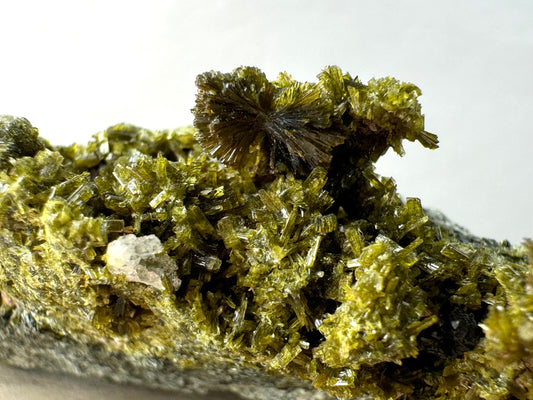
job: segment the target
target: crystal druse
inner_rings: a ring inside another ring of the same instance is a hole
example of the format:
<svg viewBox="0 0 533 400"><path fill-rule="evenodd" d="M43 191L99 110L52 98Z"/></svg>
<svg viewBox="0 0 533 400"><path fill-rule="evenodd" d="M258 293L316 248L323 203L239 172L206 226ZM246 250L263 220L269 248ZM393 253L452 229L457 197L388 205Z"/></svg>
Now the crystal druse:
<svg viewBox="0 0 533 400"><path fill-rule="evenodd" d="M401 199L392 179L378 176L372 164L390 148L402 155L402 140L418 141L427 148L437 148L436 136L425 131L417 87L391 78L371 79L366 85L335 67L324 68L315 83L299 83L284 72L272 83L257 68L243 67L229 73L209 72L199 76L193 127L154 132L123 123L96 134L87 145L54 146L42 138L27 119L2 116L0 121L0 353L4 362L28 368L43 368L197 393L218 390L229 391L250 399L533 399L533 242L527 241L521 246L474 237L436 212L425 210L417 198Z"/></svg>

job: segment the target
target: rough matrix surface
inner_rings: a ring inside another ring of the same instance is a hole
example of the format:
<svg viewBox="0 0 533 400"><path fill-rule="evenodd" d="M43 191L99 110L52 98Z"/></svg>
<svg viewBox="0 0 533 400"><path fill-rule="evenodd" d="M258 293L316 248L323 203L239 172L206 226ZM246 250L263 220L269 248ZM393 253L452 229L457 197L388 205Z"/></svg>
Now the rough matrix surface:
<svg viewBox="0 0 533 400"><path fill-rule="evenodd" d="M437 137L425 131L416 86L388 78L372 80L366 85L335 67L326 68L315 83L299 83L285 73L271 83L257 68L243 67L229 73L208 72L199 76L194 127L154 132L127 124L115 125L95 135L87 145L51 146L25 118L0 117L0 355L8 364L31 368L42 368L191 392L230 391L249 399L505 399L533 399L532 353L533 345L533 244L527 240L521 247L474 237L436 212L427 212L417 198L400 198L393 179L376 176L372 164L390 148L403 155L401 143L405 138L436 149Z"/></svg>

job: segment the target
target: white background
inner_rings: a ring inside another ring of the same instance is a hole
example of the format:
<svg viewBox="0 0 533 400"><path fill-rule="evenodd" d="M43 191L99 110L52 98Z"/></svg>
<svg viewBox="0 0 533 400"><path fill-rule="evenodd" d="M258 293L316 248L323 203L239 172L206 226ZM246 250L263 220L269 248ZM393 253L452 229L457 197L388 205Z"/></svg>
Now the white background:
<svg viewBox="0 0 533 400"><path fill-rule="evenodd" d="M27 117L54 145L87 141L92 134L123 120L152 129L176 127L193 123L190 111L195 102L195 75L210 69L229 71L240 65L254 65L263 69L271 79L284 69L300 80L313 80L323 66L335 64L363 80L390 75L417 84L425 94L421 97L427 130L439 135L441 148L434 152L417 145L406 145L407 155L402 159L391 153L378 163L378 172L396 177L401 194L420 197L425 206L437 208L478 235L519 243L526 236L533 237L533 0L364 1L251 1L133 1L47 1L0 0L0 113ZM24 374L4 368L1 372L0 398L37 399L60 398L99 399L100 388L112 399L143 398L147 393L126 388L84 385L78 381ZM168 398L152 392L153 398Z"/></svg>
<svg viewBox="0 0 533 400"><path fill-rule="evenodd" d="M120 121L130 122L151 129L176 127L193 123L190 109L194 106L196 74L212 69L227 72L240 65L256 65L273 78L282 70L301 80L313 80L323 67L334 63L365 82L372 77L391 76L417 84L423 91L421 99L427 130L440 136L440 150L429 151L416 144L406 144L407 155L402 159L391 152L378 163L378 173L394 176L403 195L421 197L424 206L437 208L478 235L519 243L525 236L533 237L533 0L487 0L434 2L426 0L392 1L180 1L40 1L3 1L0 6L0 113L27 117L53 145L87 141L92 134Z"/></svg>

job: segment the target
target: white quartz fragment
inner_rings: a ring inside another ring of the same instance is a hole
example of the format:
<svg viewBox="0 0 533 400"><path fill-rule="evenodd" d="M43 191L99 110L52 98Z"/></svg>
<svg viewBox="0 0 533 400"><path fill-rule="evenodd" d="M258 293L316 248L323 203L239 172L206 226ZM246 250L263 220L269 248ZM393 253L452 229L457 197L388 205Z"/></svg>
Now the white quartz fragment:
<svg viewBox="0 0 533 400"><path fill-rule="evenodd" d="M163 247L158 237L154 235L150 235L139 237L129 233L128 235L122 236L108 244L106 257L108 270L114 274L124 274L128 282L138 282L151 286L160 290L164 289L162 278L165 277L169 278L172 284L173 290L177 290L180 286L181 282L176 273L177 269L176 262L166 254L163 254Z"/></svg>

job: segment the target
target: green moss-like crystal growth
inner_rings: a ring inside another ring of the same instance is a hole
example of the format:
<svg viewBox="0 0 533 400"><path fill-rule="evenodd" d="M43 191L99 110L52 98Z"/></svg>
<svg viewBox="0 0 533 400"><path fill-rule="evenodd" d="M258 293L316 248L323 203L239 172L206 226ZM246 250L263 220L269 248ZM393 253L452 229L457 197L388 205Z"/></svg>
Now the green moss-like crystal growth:
<svg viewBox="0 0 533 400"><path fill-rule="evenodd" d="M240 68L229 74L209 72L199 76L194 128L153 132L124 123L97 134L88 144L57 148L40 139L27 120L2 116L0 123L0 282L2 326L19 326L30 315L36 328L79 343L100 343L109 351L138 359L161 358L184 370L197 369L245 370L297 378L339 399L527 399L532 398L533 245L528 241L522 248L473 237L434 212L424 211L418 198L400 199L393 180L376 176L372 164L391 147L403 155L402 140L418 141L427 148L437 147L436 137L425 131L416 87L390 78L372 80L366 85L331 66L320 73L317 83L299 83L285 73L272 83L257 68Z"/></svg>

